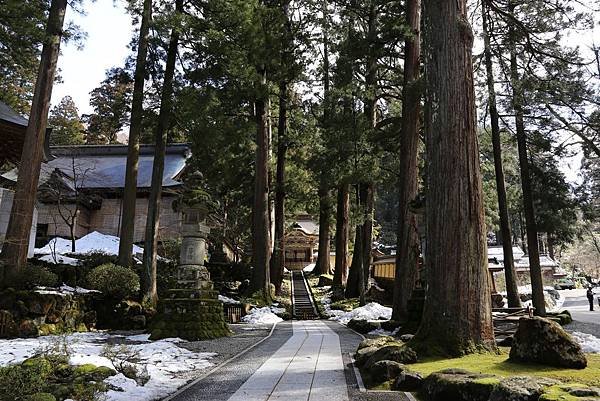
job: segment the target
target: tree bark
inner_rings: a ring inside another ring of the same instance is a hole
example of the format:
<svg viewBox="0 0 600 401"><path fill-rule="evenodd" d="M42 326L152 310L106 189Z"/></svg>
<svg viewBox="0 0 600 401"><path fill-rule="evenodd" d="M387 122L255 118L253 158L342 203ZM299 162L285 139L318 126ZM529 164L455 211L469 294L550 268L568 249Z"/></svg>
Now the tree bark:
<svg viewBox="0 0 600 401"><path fill-rule="evenodd" d="M494 82L493 66L488 21L488 13L485 1L482 4L482 18L484 38L484 53L486 72L488 95L488 106L490 115L492 136L496 186L499 210L501 235L504 258L504 269L506 285L508 305L510 307L519 307L521 306L516 279L516 274L512 246L512 238L507 201L502 156L499 120L499 115L497 110L496 97Z"/></svg>
<svg viewBox="0 0 600 401"><path fill-rule="evenodd" d="M518 148L520 170L525 222L527 238L527 247L529 262L529 266L532 290L532 302L535 309L535 314L539 316L546 316L542 276L539 254L538 234L533 201L527 146L527 137L525 127L523 106L524 100L523 90L518 70L516 43L516 33L511 25L509 29L510 51L510 77L513 94L512 103L515 114L515 124ZM509 12L513 15L515 6L512 0L509 4Z"/></svg>
<svg viewBox="0 0 600 401"><path fill-rule="evenodd" d="M336 246L335 265L333 284L334 287L342 288L346 284L347 274L348 239L349 233L349 184L340 184L338 188L337 201L336 224L336 229L335 242Z"/></svg>
<svg viewBox="0 0 600 401"><path fill-rule="evenodd" d="M328 275L332 274L332 270L330 260L330 229L331 205L331 195L329 190L325 185L321 184L319 191L319 232L318 255L314 272L315 275L327 274Z"/></svg>
<svg viewBox="0 0 600 401"><path fill-rule="evenodd" d="M426 262L428 286L422 322L413 342L417 348L422 343L422 351L436 349L451 355L460 355L482 349L495 348L491 311L491 301L479 153L476 126L476 111L473 81L472 51L473 33L468 22L466 0L446 2L429 0L424 3L426 94L426 126L428 173L428 189L426 201L427 239L427 255Z"/></svg>
<svg viewBox="0 0 600 401"><path fill-rule="evenodd" d="M360 271L362 268L362 258L364 242L363 239L363 224L357 224L355 227L355 235L353 253L346 283L345 294L345 298L354 298L359 296L360 290L360 284L361 276ZM361 211L364 201L361 188L365 185L361 183L355 186L356 194L356 207Z"/></svg>
<svg viewBox="0 0 600 401"><path fill-rule="evenodd" d="M128 150L122 208L118 264L129 267L132 263L132 257L135 223L137 179L139 152L139 140L142 128L145 69L148 47L148 37L152 15L152 0L144 0L142 17L138 42L138 49L134 79L134 84L128 144Z"/></svg>
<svg viewBox="0 0 600 401"><path fill-rule="evenodd" d="M407 306L416 282L418 273L418 260L420 252L419 239L417 228L417 217L410 207L410 202L416 198L418 190L418 148L421 107L420 70L420 40L421 0L407 0L406 7L406 18L412 32L412 36L408 37L405 42L404 83L403 87L402 118L402 128L400 140L399 193L397 235L397 248L392 319L397 320L405 319L408 314Z"/></svg>
<svg viewBox="0 0 600 401"><path fill-rule="evenodd" d="M142 276L142 298L144 303L155 306L158 300L157 287L157 254L161 199L168 129L170 125L173 101L173 82L179 39L179 32L178 27L173 27L167 52L167 57L161 97L161 103L157 128L155 134L155 144L151 188L149 199L145 233L145 242L143 260L144 270ZM175 0L175 11L179 16L183 11L183 0Z"/></svg>
<svg viewBox="0 0 600 401"><path fill-rule="evenodd" d="M43 155L43 151L49 107L59 54L65 14L67 6L67 0L52 0L50 7L48 19L32 104L27 128L25 133L24 144L18 171L18 177L8 226L3 247L2 257L6 264L6 269L3 283L9 283L27 263L27 257L38 183Z"/></svg>
<svg viewBox="0 0 600 401"><path fill-rule="evenodd" d="M264 66L257 69L260 77L260 81L257 86L258 93L255 102L255 113L257 133L256 140L256 150L255 185L253 216L253 253L254 265L252 285L252 289L261 293L267 303L271 301L270 286L270 229L269 184L269 131L268 112L269 106L266 71Z"/></svg>
<svg viewBox="0 0 600 401"><path fill-rule="evenodd" d="M275 229L274 252L271 264L271 273L270 277L271 281L275 286L276 293L280 295L283 277L285 253L285 199L286 195L285 188L285 169L287 146L287 117L288 87L287 82L281 81L279 87L279 105L278 128L277 160L276 171L275 198Z"/></svg>
<svg viewBox="0 0 600 401"><path fill-rule="evenodd" d="M374 184L371 182L363 186L364 196L363 194L364 210L365 211L362 238L363 243L362 260L362 268L359 277L359 301L361 306L366 304L366 292L368 289L372 260L373 229L375 193Z"/></svg>

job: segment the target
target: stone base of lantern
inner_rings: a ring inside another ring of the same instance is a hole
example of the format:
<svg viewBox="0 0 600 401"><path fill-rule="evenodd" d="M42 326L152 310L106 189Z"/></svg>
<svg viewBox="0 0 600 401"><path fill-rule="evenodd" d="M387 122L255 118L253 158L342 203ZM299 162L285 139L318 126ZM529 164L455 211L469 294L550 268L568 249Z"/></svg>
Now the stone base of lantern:
<svg viewBox="0 0 600 401"><path fill-rule="evenodd" d="M178 269L177 288L170 290L167 298L159 301L157 314L153 319L151 325L151 340L166 338L177 337L190 341L210 339L231 335L232 333L225 322L223 312L223 304L217 299L218 293L213 289L213 285L206 267L195 265L180 265Z"/></svg>

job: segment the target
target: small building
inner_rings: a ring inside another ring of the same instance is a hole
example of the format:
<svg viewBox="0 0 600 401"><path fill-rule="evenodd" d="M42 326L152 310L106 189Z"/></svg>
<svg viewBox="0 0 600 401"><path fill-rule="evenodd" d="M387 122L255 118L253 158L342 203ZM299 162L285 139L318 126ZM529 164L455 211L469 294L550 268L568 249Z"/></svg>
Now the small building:
<svg viewBox="0 0 600 401"><path fill-rule="evenodd" d="M285 235L285 256L284 265L289 270L301 270L316 261L316 253L318 249L319 231L318 225L309 215L301 215L291 224Z"/></svg>
<svg viewBox="0 0 600 401"><path fill-rule="evenodd" d="M74 216L74 237L79 238L94 231L119 236L127 154L127 145L84 145L71 146L50 147L51 159L42 165L38 190L37 221L33 222L37 232L36 241L39 246L55 236L70 237L70 228L63 216ZM181 184L178 180L184 169L190 153L188 144L167 145L163 178L163 190L161 200L159 241L179 238L181 214L173 209L173 201L177 199ZM134 242L140 243L144 241L148 201L151 187L152 168L154 155L154 145L141 145L139 158ZM17 174L16 169L2 175L5 182L16 182ZM10 211L11 202L5 208Z"/></svg>
<svg viewBox="0 0 600 401"><path fill-rule="evenodd" d="M524 285L530 283L529 261L528 256L520 247L515 245L513 248L513 255L518 285ZM556 279L564 276L564 271L559 267L559 263L545 254L540 255L540 256L540 263L544 285L552 285ZM502 246L488 246L488 257L490 270L494 273L503 273L504 269L504 255Z"/></svg>

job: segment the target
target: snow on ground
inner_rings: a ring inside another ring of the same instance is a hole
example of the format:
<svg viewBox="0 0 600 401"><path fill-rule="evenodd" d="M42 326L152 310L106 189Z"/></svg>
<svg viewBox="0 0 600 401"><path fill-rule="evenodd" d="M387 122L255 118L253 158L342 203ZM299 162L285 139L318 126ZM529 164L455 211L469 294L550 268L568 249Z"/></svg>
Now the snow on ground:
<svg viewBox="0 0 600 401"><path fill-rule="evenodd" d="M557 312L561 311L563 304L565 300L565 296L564 291L555 290L552 286L544 286L544 296L545 300L546 308L548 312ZM531 285L525 285L523 286L519 286L518 289L519 294L532 294L532 289ZM522 302L522 307L533 306L532 300ZM508 303L506 297L506 291L499 292L503 297L505 307Z"/></svg>
<svg viewBox="0 0 600 401"><path fill-rule="evenodd" d="M92 252L103 252L112 255L117 255L119 248L119 238L115 236L104 234L94 231L75 241L75 252L71 252L71 240L60 238L54 238L45 246L41 248L36 248L34 254L49 255L51 261L53 254L61 255L74 253L79 254L84 254ZM133 254L143 253L143 248L133 244Z"/></svg>
<svg viewBox="0 0 600 401"><path fill-rule="evenodd" d="M381 328L373 330L368 333L368 335L379 336L394 336L400 331L400 327L399 327L392 331L388 331Z"/></svg>
<svg viewBox="0 0 600 401"><path fill-rule="evenodd" d="M316 264L314 263L312 263L303 268L303 271L309 273L313 271L316 266Z"/></svg>
<svg viewBox="0 0 600 401"><path fill-rule="evenodd" d="M284 308L271 307L263 307L261 308L254 308L245 316L241 320L246 323L253 324L272 324L280 322L284 320L275 314L280 313L286 312Z"/></svg>
<svg viewBox="0 0 600 401"><path fill-rule="evenodd" d="M335 320L345 325L352 319L371 320L387 320L391 319L392 312L392 308L386 307L374 302L372 302L364 306L353 309L352 311L346 312L338 310L334 310L324 304L324 308L330 316L330 320Z"/></svg>
<svg viewBox="0 0 600 401"><path fill-rule="evenodd" d="M226 304L240 304L240 301L218 294L218 300Z"/></svg>
<svg viewBox="0 0 600 401"><path fill-rule="evenodd" d="M126 377L120 373L107 379L105 382L124 390L122 391L109 390L106 394L107 401L149 401L162 398L175 391L186 383L187 379L181 373L199 370L212 366L210 359L214 357L216 353L198 353L176 346L177 342L184 341L179 339L167 339L156 341L148 341L149 334L124 337L102 333L75 333L67 336L67 340L72 348L70 363L77 365L92 363L97 366L105 366L114 368L110 361L100 355L106 342L110 340L122 340L141 343L129 346L140 353L141 363L146 365L150 379L144 386L140 386L133 380ZM59 336L47 336L34 339L22 339L0 340L0 366L18 363L32 356L42 348L50 344Z"/></svg>
<svg viewBox="0 0 600 401"><path fill-rule="evenodd" d="M571 334L574 339L581 345L583 351L587 353L600 353L600 338L593 336L594 335L578 332L572 332Z"/></svg>
<svg viewBox="0 0 600 401"><path fill-rule="evenodd" d="M54 257L51 253L50 255L45 255L39 258L39 260L47 263L54 264L60 264L71 265L75 266L79 264L79 260L77 259L62 255L58 254L57 253Z"/></svg>
<svg viewBox="0 0 600 401"><path fill-rule="evenodd" d="M82 294L97 293L101 292L96 290L91 290L80 287L72 287L64 284L57 288L49 287L44 287L40 286L36 287L35 292L42 294L52 294L59 295L63 296L67 294Z"/></svg>

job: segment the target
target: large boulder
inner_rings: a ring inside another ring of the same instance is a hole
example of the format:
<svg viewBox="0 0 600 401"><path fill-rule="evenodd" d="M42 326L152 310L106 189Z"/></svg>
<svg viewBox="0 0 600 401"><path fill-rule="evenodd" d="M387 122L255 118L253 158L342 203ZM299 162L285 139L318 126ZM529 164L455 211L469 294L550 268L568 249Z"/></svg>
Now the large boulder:
<svg viewBox="0 0 600 401"><path fill-rule="evenodd" d="M417 355L415 351L406 345L387 345L375 351L364 363L364 368L368 370L376 363L379 361L388 360L404 364L408 364L417 362Z"/></svg>
<svg viewBox="0 0 600 401"><path fill-rule="evenodd" d="M403 370L396 378L392 386L392 390L401 391L407 391L411 392L418 391L422 387L423 381L422 376L418 373L407 370Z"/></svg>
<svg viewBox="0 0 600 401"><path fill-rule="evenodd" d="M375 338L369 338L362 341L361 342L358 347L358 350L361 350L363 348L374 347L378 348L383 347L383 346L396 341L393 337L389 336L379 336Z"/></svg>
<svg viewBox="0 0 600 401"><path fill-rule="evenodd" d="M495 388L499 384L500 379L493 375L478 374L460 369L447 369L439 372L432 373L424 380L420 393L422 397L425 401L487 401Z"/></svg>
<svg viewBox="0 0 600 401"><path fill-rule="evenodd" d="M557 323L540 317L535 317L531 318L520 318L519 325L514 337L509 357L510 360L519 362L536 363L552 366L579 369L584 369L587 365L587 360L579 344L573 340L571 336Z"/></svg>
<svg viewBox="0 0 600 401"><path fill-rule="evenodd" d="M380 323L375 321L371 321L362 319L352 319L348 322L347 326L353 330L357 332L362 334L366 334L374 330L381 328Z"/></svg>
<svg viewBox="0 0 600 401"><path fill-rule="evenodd" d="M370 383L382 383L396 378L406 369L404 365L394 361L386 360L382 360L373 364L366 372L370 379Z"/></svg>
<svg viewBox="0 0 600 401"><path fill-rule="evenodd" d="M514 376L507 378L501 380L499 384L495 387L490 396L489 401L537 401L540 396L547 387L557 384L558 382L552 379Z"/></svg>

